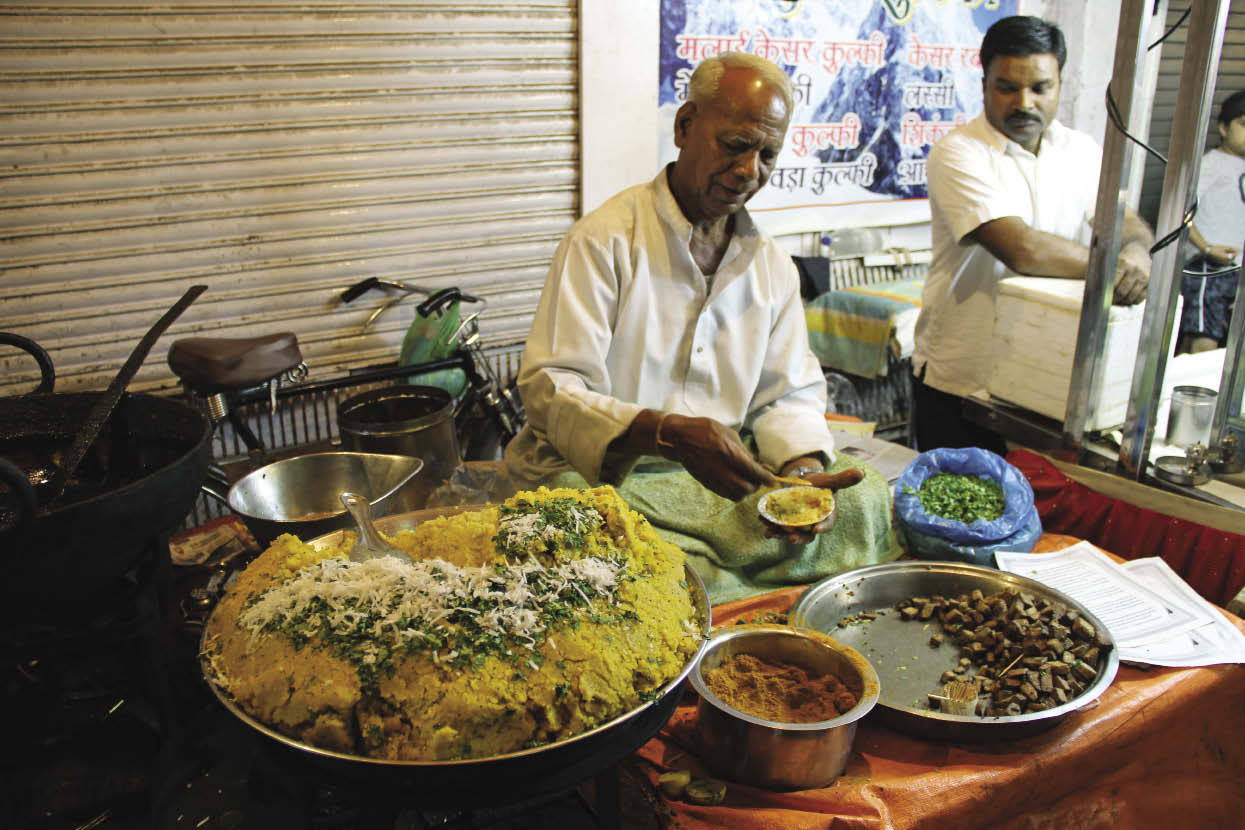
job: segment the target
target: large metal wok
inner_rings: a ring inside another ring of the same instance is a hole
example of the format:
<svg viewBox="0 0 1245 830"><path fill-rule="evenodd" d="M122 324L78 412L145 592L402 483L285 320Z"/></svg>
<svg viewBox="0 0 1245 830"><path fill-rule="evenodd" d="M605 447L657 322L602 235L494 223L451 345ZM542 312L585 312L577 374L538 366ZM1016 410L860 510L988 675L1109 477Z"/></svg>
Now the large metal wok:
<svg viewBox="0 0 1245 830"><path fill-rule="evenodd" d="M48 393L0 399L0 458L8 463L0 463L0 560L4 568L0 597L5 613L42 608L52 613L65 613L68 603L114 588L116 580L152 551L153 541L175 529L190 511L209 464L211 424L203 413L181 402L132 392L124 394L65 489L51 504L39 504L39 477L62 456L102 392ZM40 388L52 389L51 363L36 345L45 379ZM31 350L10 336L3 341Z"/></svg>
<svg viewBox="0 0 1245 830"><path fill-rule="evenodd" d="M614 765L648 741L670 718L682 695L684 681L706 645L703 636L698 651L662 689L658 697L588 732L541 747L485 758L437 762L391 761L336 752L309 745L274 730L245 713L216 682L208 660L201 657L201 669L210 689L227 709L248 726L270 739L275 747L289 755L289 762L315 765L322 772L391 794L400 793L426 807L484 806L508 803L564 791ZM377 519L376 526L389 536L432 518L478 507L421 510ZM697 574L689 567L685 568L702 635L710 630L710 608L704 585ZM312 540L312 545L335 544L341 540L342 530Z"/></svg>

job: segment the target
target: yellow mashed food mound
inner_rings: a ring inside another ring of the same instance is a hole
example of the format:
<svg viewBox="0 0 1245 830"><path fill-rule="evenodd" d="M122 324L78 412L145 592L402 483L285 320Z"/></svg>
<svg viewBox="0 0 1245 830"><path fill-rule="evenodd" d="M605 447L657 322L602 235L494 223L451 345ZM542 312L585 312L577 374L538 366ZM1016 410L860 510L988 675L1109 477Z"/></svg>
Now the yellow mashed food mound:
<svg viewBox="0 0 1245 830"><path fill-rule="evenodd" d="M815 523L828 515L834 504L834 493L827 489L812 487L797 486L773 491L766 496L765 512L776 521L782 524L796 526Z"/></svg>
<svg viewBox="0 0 1245 830"><path fill-rule="evenodd" d="M394 760L442 760L500 755L573 736L610 720L652 698L687 665L703 638L685 578L683 551L665 541L609 487L582 490L545 488L519 493L501 505L430 520L390 539L417 561L386 557L356 564L344 557L355 537L345 533L341 549L318 550L287 534L279 538L235 579L208 621L204 655L217 682L246 713L284 734L325 749Z"/></svg>

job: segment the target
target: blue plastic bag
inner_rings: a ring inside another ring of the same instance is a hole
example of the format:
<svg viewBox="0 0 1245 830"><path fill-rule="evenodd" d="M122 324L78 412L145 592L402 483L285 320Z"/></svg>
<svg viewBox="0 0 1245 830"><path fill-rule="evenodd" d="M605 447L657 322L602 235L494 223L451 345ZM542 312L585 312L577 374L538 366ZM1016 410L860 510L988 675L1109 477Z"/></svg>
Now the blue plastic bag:
<svg viewBox="0 0 1245 830"><path fill-rule="evenodd" d="M915 556L932 559L952 559L992 565L994 550L1030 551L1043 531L1030 484L1018 470L997 454L980 448L942 449L921 453L902 473L896 483L894 502L896 517ZM999 482L1003 489L1005 501L1004 513L995 520L976 519L970 524L926 513L917 492L927 479L938 473L981 476Z"/></svg>
<svg viewBox="0 0 1245 830"><path fill-rule="evenodd" d="M1042 532L1040 517L1035 506L1020 529L1010 536L996 542L972 545L956 543L940 537L919 532L899 521L899 525L911 555L919 559L943 561L960 561L990 567L996 567L994 552L1001 550L1026 553L1031 551Z"/></svg>

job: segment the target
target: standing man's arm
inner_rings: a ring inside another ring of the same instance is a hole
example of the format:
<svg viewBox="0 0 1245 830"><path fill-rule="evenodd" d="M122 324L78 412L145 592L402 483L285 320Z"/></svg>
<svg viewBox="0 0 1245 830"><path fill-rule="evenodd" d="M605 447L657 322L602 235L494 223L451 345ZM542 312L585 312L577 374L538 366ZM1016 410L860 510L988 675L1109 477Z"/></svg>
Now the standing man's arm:
<svg viewBox="0 0 1245 830"><path fill-rule="evenodd" d="M967 238L981 245L1013 272L1033 276L1085 279L1089 262L1089 248L1073 240L1033 229L1019 217L1009 216L986 222L967 234ZM1149 249L1153 242L1153 236L1147 224L1130 209L1126 207L1121 235L1121 250L1117 260L1114 299L1117 304L1130 305L1144 300L1149 277L1150 261Z"/></svg>
<svg viewBox="0 0 1245 830"><path fill-rule="evenodd" d="M967 234L966 238L981 245L1010 270L1023 275L1083 279L1087 272L1089 248L1075 241L1034 229L1017 216L1007 216L986 222Z"/></svg>

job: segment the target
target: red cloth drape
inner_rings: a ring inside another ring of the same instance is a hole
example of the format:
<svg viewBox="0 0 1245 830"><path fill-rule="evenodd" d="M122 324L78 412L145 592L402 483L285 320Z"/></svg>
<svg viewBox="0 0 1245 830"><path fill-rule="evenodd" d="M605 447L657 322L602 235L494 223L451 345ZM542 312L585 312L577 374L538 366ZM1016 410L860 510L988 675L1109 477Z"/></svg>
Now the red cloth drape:
<svg viewBox="0 0 1245 830"><path fill-rule="evenodd" d="M1202 596L1216 605L1226 606L1245 585L1245 536L1218 530L1142 508L1096 492L1064 475L1044 457L1025 450L1013 450L1006 459L1026 476L1032 487L1044 531L1078 537L1127 559L1158 555Z"/></svg>

